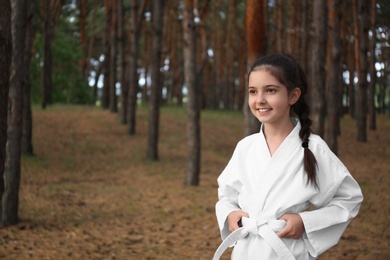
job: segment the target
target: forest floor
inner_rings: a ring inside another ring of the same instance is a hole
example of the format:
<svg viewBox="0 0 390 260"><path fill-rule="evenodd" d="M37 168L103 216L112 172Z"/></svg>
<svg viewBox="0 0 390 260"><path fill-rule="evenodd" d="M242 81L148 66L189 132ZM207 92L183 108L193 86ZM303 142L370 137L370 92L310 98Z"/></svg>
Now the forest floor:
<svg viewBox="0 0 390 260"><path fill-rule="evenodd" d="M184 109L168 107L162 108L160 122L159 162L146 161L147 129L147 108L140 109L137 116L137 134L129 137L125 125L119 124L118 115L95 108L76 106L53 106L44 111L35 108L33 114L35 156L22 158L19 213L20 223L14 226L0 229L0 258L5 259L210 259L221 241L213 207L217 200L217 186L216 179L227 163L238 140L243 137L242 116L239 112L222 112L206 111L202 113L202 161L200 186L192 187L183 185L186 166L186 113ZM347 115L342 121L342 134L339 140L339 156L362 187L365 199L358 217L352 221L337 246L322 255L319 259L390 259L390 197L389 193L390 117L378 116L378 130L368 132L368 143L356 142L356 123ZM229 252L225 252L223 259L229 259Z"/></svg>

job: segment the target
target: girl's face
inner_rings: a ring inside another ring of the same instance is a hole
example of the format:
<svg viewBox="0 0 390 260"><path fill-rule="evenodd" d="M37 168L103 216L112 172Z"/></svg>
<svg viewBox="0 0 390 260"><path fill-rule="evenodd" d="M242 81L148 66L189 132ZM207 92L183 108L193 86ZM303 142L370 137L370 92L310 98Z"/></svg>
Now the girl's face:
<svg viewBox="0 0 390 260"><path fill-rule="evenodd" d="M289 93L286 86L281 83L276 77L266 70L261 69L250 72L248 88L249 94L248 103L252 113L258 120L265 124L275 124L288 122L286 120L290 120L290 108L298 99L300 95L300 89L296 88Z"/></svg>

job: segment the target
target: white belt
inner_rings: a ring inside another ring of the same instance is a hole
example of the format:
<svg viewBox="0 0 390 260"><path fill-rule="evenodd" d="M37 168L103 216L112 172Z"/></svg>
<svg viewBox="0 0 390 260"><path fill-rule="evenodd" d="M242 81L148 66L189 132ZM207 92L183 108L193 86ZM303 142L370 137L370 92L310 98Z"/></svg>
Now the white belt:
<svg viewBox="0 0 390 260"><path fill-rule="evenodd" d="M249 233L261 236L273 249L280 259L287 260L296 260L294 256L280 238L274 233L280 231L285 227L286 223L284 220L267 220L259 218L257 219L242 217L242 223L243 227L239 228L230 234L221 244L218 248L214 255L213 260L218 260L222 255L227 248L233 246L239 240L246 237Z"/></svg>

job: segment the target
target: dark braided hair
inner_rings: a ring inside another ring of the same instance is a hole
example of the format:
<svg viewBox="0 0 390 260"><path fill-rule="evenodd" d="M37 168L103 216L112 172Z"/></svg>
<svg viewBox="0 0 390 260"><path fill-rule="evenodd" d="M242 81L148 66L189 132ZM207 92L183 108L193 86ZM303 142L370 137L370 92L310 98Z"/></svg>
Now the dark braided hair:
<svg viewBox="0 0 390 260"><path fill-rule="evenodd" d="M249 75L252 71L265 70L269 72L278 79L281 83L287 87L288 93L297 87L301 90L301 94L297 102L292 105L292 114L295 114L299 119L301 124L301 128L299 135L302 141L302 146L304 150L304 170L306 171L308 178L308 183L312 184L318 188L316 175L317 169L317 162L315 157L309 148L309 137L312 131L311 130L312 121L309 117L310 112L308 104L306 102L304 97L308 89L307 78L301 67L293 57L287 54L271 54L263 57L255 61L250 70Z"/></svg>

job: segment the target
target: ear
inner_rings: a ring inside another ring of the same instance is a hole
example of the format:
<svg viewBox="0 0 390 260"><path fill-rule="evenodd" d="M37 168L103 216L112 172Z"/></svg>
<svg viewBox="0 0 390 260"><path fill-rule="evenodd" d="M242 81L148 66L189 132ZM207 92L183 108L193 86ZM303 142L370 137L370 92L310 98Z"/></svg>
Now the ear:
<svg viewBox="0 0 390 260"><path fill-rule="evenodd" d="M301 92L300 88L294 88L290 93L289 97L290 105L291 105L295 104L298 100L301 94Z"/></svg>

